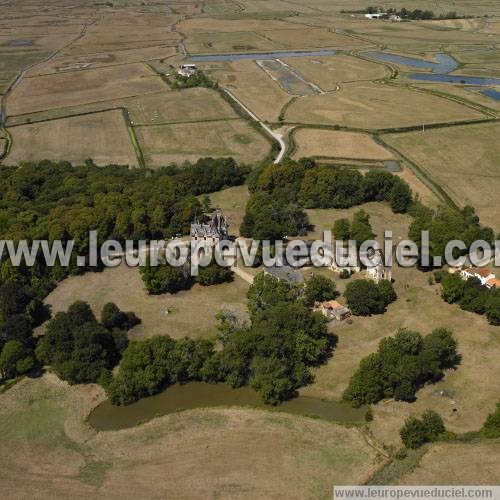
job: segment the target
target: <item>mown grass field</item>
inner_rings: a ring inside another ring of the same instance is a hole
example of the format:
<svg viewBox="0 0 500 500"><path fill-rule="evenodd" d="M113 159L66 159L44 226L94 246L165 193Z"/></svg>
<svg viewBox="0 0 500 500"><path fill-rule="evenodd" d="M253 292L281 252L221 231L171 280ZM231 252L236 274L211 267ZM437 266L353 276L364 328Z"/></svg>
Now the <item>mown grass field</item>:
<svg viewBox="0 0 500 500"><path fill-rule="evenodd" d="M142 126L135 128L147 165L152 168L166 166L172 163L181 163L186 160L193 162L202 157L232 157L241 162L252 163L263 159L269 151L270 145L268 141L256 131L243 119L227 120L167 125Z"/></svg>
<svg viewBox="0 0 500 500"><path fill-rule="evenodd" d="M296 131L293 137L298 149L294 153L295 158L314 156L338 158L361 159L388 160L393 158L393 154L375 142L372 137L367 134L320 129L304 128Z"/></svg>
<svg viewBox="0 0 500 500"><path fill-rule="evenodd" d="M458 444L441 444L433 445L429 451L424 455L417 468L401 478L397 483L410 485L421 484L456 484L479 485L491 485L494 478L500 477L500 448L498 440L493 440L489 442Z"/></svg>
<svg viewBox="0 0 500 500"><path fill-rule="evenodd" d="M285 114L285 121L295 123L339 125L369 129L377 129L390 128L463 120L470 120L483 118L482 114L455 102L450 101L421 92L413 91L399 86L368 83L344 84L340 91L324 95L316 95L296 100L287 110Z"/></svg>
<svg viewBox="0 0 500 500"><path fill-rule="evenodd" d="M456 203L462 206L469 204L475 208L483 223L500 231L499 211L496 205L500 176L499 164L500 158L500 146L497 139L500 130L500 126L496 123L445 128L425 133L391 134L383 138L423 168L428 176L440 184Z"/></svg>
<svg viewBox="0 0 500 500"><path fill-rule="evenodd" d="M200 122L212 120L221 120L238 117L229 104L221 98L216 91L203 88L194 88L175 92L170 91L160 94L146 95L128 102L127 107L134 125L148 125L185 122Z"/></svg>
<svg viewBox="0 0 500 500"><path fill-rule="evenodd" d="M144 64L131 64L125 66L102 68L91 70L69 72L23 79L19 85L8 98L7 105L7 110L9 114L13 115L83 104L145 94L164 90L167 85Z"/></svg>
<svg viewBox="0 0 500 500"><path fill-rule="evenodd" d="M45 159L56 160L66 160L78 165L82 165L86 159L92 159L97 165L120 164L132 166L138 166L137 158L131 143L123 115L120 110L78 116L33 124L23 125L9 129L12 139L12 148L4 163L14 165L24 161L37 161Z"/></svg>

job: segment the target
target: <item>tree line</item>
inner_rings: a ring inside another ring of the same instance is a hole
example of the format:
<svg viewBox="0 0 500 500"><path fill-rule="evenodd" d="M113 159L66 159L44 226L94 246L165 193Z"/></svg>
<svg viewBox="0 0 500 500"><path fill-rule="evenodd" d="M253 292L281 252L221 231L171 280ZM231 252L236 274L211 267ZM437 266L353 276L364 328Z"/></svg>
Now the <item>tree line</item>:
<svg viewBox="0 0 500 500"><path fill-rule="evenodd" d="M248 183L251 194L239 232L244 236L259 239L280 239L288 235L306 235L309 228L309 222L304 209L319 208L347 208L371 201L387 201L395 213L406 213L412 205L413 200L410 188L403 180L386 171L375 169L364 175L355 170L318 166L314 160L304 159L297 162L290 160L277 165L263 165L253 170L249 176Z"/></svg>

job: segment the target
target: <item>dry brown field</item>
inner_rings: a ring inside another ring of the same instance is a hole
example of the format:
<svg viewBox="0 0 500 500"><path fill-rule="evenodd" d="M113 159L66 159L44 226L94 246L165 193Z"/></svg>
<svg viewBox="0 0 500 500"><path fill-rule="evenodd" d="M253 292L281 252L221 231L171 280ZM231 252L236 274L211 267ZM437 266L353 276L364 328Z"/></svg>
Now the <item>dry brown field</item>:
<svg viewBox="0 0 500 500"><path fill-rule="evenodd" d="M469 204L475 208L483 223L491 226L498 231L500 230L500 213L496 207L498 195L500 174L499 166L500 154L500 146L497 139L500 132L500 125L495 124L472 125L440 129L425 133L416 133L385 135L384 139L415 162L453 198L456 203L462 206Z"/></svg>
<svg viewBox="0 0 500 500"><path fill-rule="evenodd" d="M154 125L158 124L218 120L237 118L236 114L229 104L221 98L216 91L203 88L195 88L174 92L168 92L143 96L138 99L131 100L126 105L134 125Z"/></svg>
<svg viewBox="0 0 500 500"><path fill-rule="evenodd" d="M188 37L196 33L206 33L213 32L218 33L241 32L272 31L272 30L297 29L295 26L280 20L237 19L233 20L229 19L205 18L192 18L181 21L178 26L178 30L188 36Z"/></svg>
<svg viewBox="0 0 500 500"><path fill-rule="evenodd" d="M56 160L64 160L81 165L86 159L91 158L97 165L120 164L124 165L137 166L137 159L129 137L125 122L121 110L112 111L79 116L15 127L9 129L13 142L11 150L5 161L6 164L14 165L24 161L37 161L45 159Z"/></svg>
<svg viewBox="0 0 500 500"><path fill-rule="evenodd" d="M141 126L135 129L140 144L147 164L150 168L155 168L185 161L194 162L202 157L232 157L241 162L250 163L261 160L268 152L270 148L269 142L242 119L231 119L218 121L164 125Z"/></svg>
<svg viewBox="0 0 500 500"><path fill-rule="evenodd" d="M435 484L450 485L454 484L475 485L486 485L497 484L500 477L500 448L498 440L493 440L489 442L461 444L439 444L433 445L423 458L416 469L403 476L398 482L398 484L416 485L421 484Z"/></svg>
<svg viewBox="0 0 500 500"><path fill-rule="evenodd" d="M27 113L55 108L58 108L145 94L165 90L166 84L144 64L130 64L125 66L102 68L92 70L67 72L63 74L48 75L23 79L7 100L7 110L10 115Z"/></svg>
<svg viewBox="0 0 500 500"><path fill-rule="evenodd" d="M312 82L319 86L323 91L331 91L336 89L339 83L364 80L369 81L383 78L388 73L382 65L373 63L356 58L342 55L337 55L329 57L305 58L300 57L288 58L284 58L287 64L299 71L307 80Z"/></svg>
<svg viewBox="0 0 500 500"><path fill-rule="evenodd" d="M27 73L30 76L44 75L55 73L61 73L78 69L92 69L97 67L118 65L170 58L176 54L175 47L163 45L138 49L128 49L111 52L102 52L95 54L76 56L61 56L38 66Z"/></svg>
<svg viewBox="0 0 500 500"><path fill-rule="evenodd" d="M483 114L457 103L431 95L392 85L368 83L344 84L339 92L323 95L317 95L298 99L287 109L284 120L293 123L339 125L370 129L378 129L463 120L483 118Z"/></svg>
<svg viewBox="0 0 500 500"><path fill-rule="evenodd" d="M0 453L0 479L3 495L9 498L95 498L99 499L158 498L194 499L219 498L330 499L332 484L363 484L383 462L355 428L350 429L327 422L279 413L247 409L204 409L180 412L155 419L138 427L119 431L95 432L85 421L88 414L104 397L103 390L95 385L69 386L50 373L36 380L25 379L1 397L0 422L3 438Z"/></svg>
<svg viewBox="0 0 500 500"><path fill-rule="evenodd" d="M226 66L227 69L211 71L210 72L219 83L228 89L262 120L273 122L277 121L282 108L292 97L286 92L263 71L254 61L245 60L241 60Z"/></svg>
<svg viewBox="0 0 500 500"><path fill-rule="evenodd" d="M313 156L361 159L388 160L394 158L392 153L376 143L370 135L366 134L350 132L319 129L303 128L294 132L294 140L297 145L297 149L293 156L296 158Z"/></svg>

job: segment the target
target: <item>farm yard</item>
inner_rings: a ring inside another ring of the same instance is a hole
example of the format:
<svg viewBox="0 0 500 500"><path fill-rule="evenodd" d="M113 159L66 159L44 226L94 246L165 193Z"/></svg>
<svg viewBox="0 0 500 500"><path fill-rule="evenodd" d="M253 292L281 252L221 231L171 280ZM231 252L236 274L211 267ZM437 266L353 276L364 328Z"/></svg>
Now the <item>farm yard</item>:
<svg viewBox="0 0 500 500"><path fill-rule="evenodd" d="M373 5L367 1L295 0L167 0L161 3L126 0L98 2L3 0L0 24L0 165L4 168L47 159L82 165L82 179L96 166L122 165L141 170L120 172L159 181L149 199L131 198L134 222L158 218L155 233L185 231L202 208L220 209L228 219L231 237L239 237L248 201L254 198L257 174L280 154L283 169L289 160L313 158L320 167L382 171L386 161L397 161L403 170L395 172L426 207L473 205L482 223L499 232L500 105L498 84L461 80L467 77L500 78L500 3L485 0L405 2L410 9L428 9L449 18L454 10L460 18L407 21L367 20L361 10ZM5 498L129 498L330 498L333 484L368 484L385 479L385 484L495 484L500 476L497 439L487 440L477 432L498 400L498 361L500 354L499 330L484 317L443 301L433 273L395 266L393 276L397 297L384 314L354 317L328 326L339 339L331 356L312 368L314 380L301 386L299 396L338 403L362 359L375 352L380 341L403 327L426 334L439 327L452 330L462 359L457 369L446 370L443 378L418 390L414 403L386 399L372 405L361 421L342 423L270 410L226 406L177 411L124 430L97 431L88 420L92 410L106 399L106 392L98 383L67 384L47 362L43 374L30 373L0 387L0 428L3 438L0 454L0 488ZM98 319L104 305L113 301L122 311L133 311L142 321L128 332L129 341L143 344L156 336L209 340L217 338L217 312L228 311L249 325L248 283L262 268L252 268L229 283L149 296L138 270L123 266L55 279L43 300L55 316L79 300L88 302ZM321 238L341 217L351 220L361 208L368 214L377 240L392 229L395 244L407 238L414 215L393 213L388 202L368 202L345 209L307 209L307 239ZM253 169L246 184L218 183L215 192L193 191L184 207L166 176L189 172L191 163L206 157L231 157ZM432 409L438 412L457 440L428 444L401 459L401 429L406 419ZM46 213L35 213L30 205L40 188L37 175L17 186L17 173L8 180L14 187L5 203L23 206L18 215L6 204L0 210L0 231L16 216L15 234L25 234L25 227L38 217L43 233ZM370 51L434 62L443 53L458 63L448 76L459 78L453 83L414 80L413 72L432 77L432 69L367 57ZM314 273L333 279L344 305L346 286L368 275L364 270L345 280L328 269L317 270L307 266L299 272L307 279ZM120 198L131 189L119 183L91 183L99 195ZM185 63L194 63L206 79L179 78L176 71ZM170 200L185 220L168 227ZM80 196L62 197L58 209L72 211ZM16 270L1 265L0 288ZM47 323L35 328L37 343L47 331ZM383 8L401 9L401 2L387 0ZM3 349L4 320L0 309L0 342ZM243 368L253 372L267 368L257 363ZM215 351L225 349L219 336Z"/></svg>

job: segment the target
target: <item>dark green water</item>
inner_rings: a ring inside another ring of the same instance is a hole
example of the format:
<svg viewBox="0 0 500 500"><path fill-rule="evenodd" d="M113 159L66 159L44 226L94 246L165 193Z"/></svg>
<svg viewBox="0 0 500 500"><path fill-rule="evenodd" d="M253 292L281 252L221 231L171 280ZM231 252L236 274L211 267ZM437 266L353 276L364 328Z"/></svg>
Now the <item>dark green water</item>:
<svg viewBox="0 0 500 500"><path fill-rule="evenodd" d="M258 408L320 418L331 421L342 422L358 422L363 421L366 409L360 408L356 409L345 403L304 396L300 396L277 407L271 407L262 403L259 396L250 388L245 388L234 389L224 384L209 384L201 382L193 382L183 385L174 385L163 392L154 396L143 399L129 406L115 406L107 401L98 406L89 416L88 423L98 431L117 430L132 427L156 417L173 413L182 410L201 408L237 406Z"/></svg>

